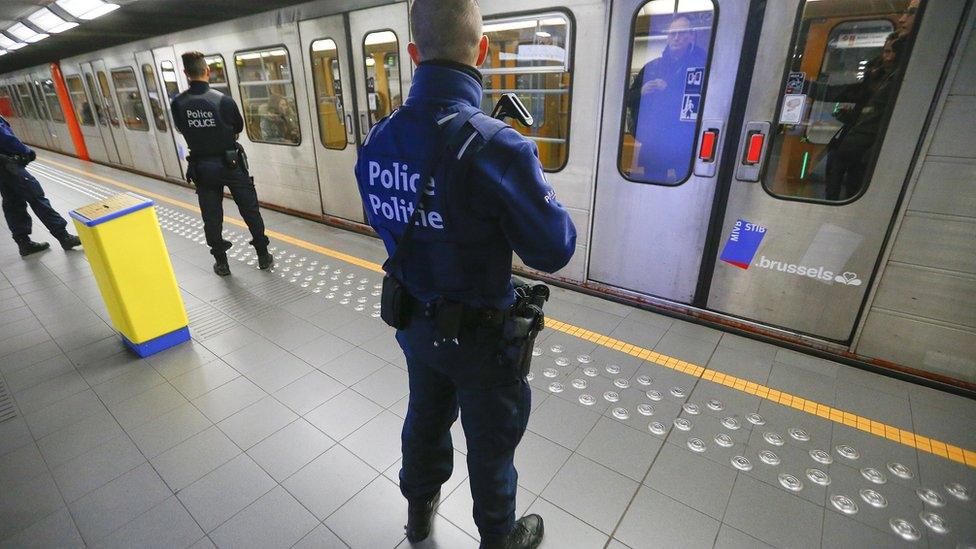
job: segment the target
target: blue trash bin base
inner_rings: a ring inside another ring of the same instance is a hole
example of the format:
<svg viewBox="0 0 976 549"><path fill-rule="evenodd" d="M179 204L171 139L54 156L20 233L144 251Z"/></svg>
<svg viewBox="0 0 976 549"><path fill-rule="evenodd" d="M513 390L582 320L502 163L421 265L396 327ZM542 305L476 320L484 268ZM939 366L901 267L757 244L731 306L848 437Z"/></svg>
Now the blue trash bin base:
<svg viewBox="0 0 976 549"><path fill-rule="evenodd" d="M132 342L122 334L121 337L124 344L134 352L142 359L183 343L190 340L190 334L188 326L177 330L142 343L137 344Z"/></svg>

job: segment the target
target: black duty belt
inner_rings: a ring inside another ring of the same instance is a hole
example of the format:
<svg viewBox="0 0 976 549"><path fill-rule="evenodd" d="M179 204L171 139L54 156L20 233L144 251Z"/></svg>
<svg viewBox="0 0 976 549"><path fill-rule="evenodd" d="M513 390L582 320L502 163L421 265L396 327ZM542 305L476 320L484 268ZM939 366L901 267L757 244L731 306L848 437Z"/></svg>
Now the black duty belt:
<svg viewBox="0 0 976 549"><path fill-rule="evenodd" d="M461 324L467 327L477 327L481 326L498 327L503 324L507 316L507 312L493 307L477 307L441 299L425 302L409 296L410 310L414 316L436 319L440 314L446 314L451 308L459 307Z"/></svg>

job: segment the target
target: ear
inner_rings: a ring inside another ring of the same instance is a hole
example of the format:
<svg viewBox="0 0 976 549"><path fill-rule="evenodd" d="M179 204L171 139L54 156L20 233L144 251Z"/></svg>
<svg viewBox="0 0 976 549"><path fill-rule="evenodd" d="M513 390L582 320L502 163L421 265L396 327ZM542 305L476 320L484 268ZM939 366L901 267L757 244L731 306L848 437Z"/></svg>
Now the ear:
<svg viewBox="0 0 976 549"><path fill-rule="evenodd" d="M480 42L479 47L479 53L477 61L474 67L479 67L484 64L487 59L488 54L489 50L489 39L487 35L483 35Z"/></svg>
<svg viewBox="0 0 976 549"><path fill-rule="evenodd" d="M419 65L422 61L419 49L415 43L411 42L408 45L408 52L415 65Z"/></svg>

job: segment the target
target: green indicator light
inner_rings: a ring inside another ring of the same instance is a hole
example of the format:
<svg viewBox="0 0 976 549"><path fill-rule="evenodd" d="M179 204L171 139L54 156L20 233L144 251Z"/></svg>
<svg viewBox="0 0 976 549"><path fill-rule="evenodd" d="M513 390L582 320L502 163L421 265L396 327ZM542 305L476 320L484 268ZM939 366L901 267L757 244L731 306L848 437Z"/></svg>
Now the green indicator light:
<svg viewBox="0 0 976 549"><path fill-rule="evenodd" d="M800 177L801 180L806 178L807 171L809 160L809 156L810 156L809 152L805 152L803 156L803 160Z"/></svg>

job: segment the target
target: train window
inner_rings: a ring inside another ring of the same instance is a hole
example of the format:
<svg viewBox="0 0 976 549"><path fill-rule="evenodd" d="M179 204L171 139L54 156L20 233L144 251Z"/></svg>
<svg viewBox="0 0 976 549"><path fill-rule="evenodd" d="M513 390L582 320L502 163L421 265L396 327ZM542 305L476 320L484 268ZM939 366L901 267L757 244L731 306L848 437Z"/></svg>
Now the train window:
<svg viewBox="0 0 976 549"><path fill-rule="evenodd" d="M45 102L47 106L52 120L56 122L65 122L65 117L56 90L54 83L52 79L46 79L41 82L41 87L44 97Z"/></svg>
<svg viewBox="0 0 976 549"><path fill-rule="evenodd" d="M632 45L628 69L618 161L618 169L625 178L633 182L676 186L690 178L695 155L698 124L703 104L707 67L715 18L713 0L649 0L636 12L632 29Z"/></svg>
<svg viewBox="0 0 976 549"><path fill-rule="evenodd" d="M367 126L371 126L403 104L400 72L401 67L400 62L398 37L392 30L369 32L364 38L363 48L365 68L369 122Z"/></svg>
<svg viewBox="0 0 976 549"><path fill-rule="evenodd" d="M97 76L101 97L110 122L115 127L119 127L119 123L114 104L111 98L112 97L111 92L107 78L103 71L98 71Z"/></svg>
<svg viewBox="0 0 976 549"><path fill-rule="evenodd" d="M20 102L23 108L25 118L38 119L38 115L27 84L19 83L16 86Z"/></svg>
<svg viewBox="0 0 976 549"><path fill-rule="evenodd" d="M124 124L128 129L138 131L149 131L149 123L134 70L127 67L111 70L112 77L120 107Z"/></svg>
<svg viewBox="0 0 976 549"><path fill-rule="evenodd" d="M0 85L0 115L7 118L13 118L15 114L13 103L12 99L6 85Z"/></svg>
<svg viewBox="0 0 976 549"><path fill-rule="evenodd" d="M163 132L167 132L167 126L165 110L161 99L159 96L159 90L153 66L149 64L142 64L142 71L144 82L155 126L158 131Z"/></svg>
<svg viewBox="0 0 976 549"><path fill-rule="evenodd" d="M782 94L781 104L770 148L769 163L763 183L768 192L782 198L834 203L850 202L860 196L868 186L911 51L919 0L890 0L872 5L874 9L866 10L859 4L836 0L818 1L807 0L800 16Z"/></svg>
<svg viewBox="0 0 976 549"><path fill-rule="evenodd" d="M323 146L330 149L341 150L346 148L347 143L344 105L341 81L339 53L335 41L331 39L317 40L311 44L311 60L319 126L320 139Z"/></svg>
<svg viewBox="0 0 976 549"><path fill-rule="evenodd" d="M178 85L177 75L174 63L167 60L165 60L160 63L160 71L167 98L170 103L180 93Z"/></svg>
<svg viewBox="0 0 976 549"><path fill-rule="evenodd" d="M94 115L80 76L76 75L66 76L65 81L78 123L83 126L94 126Z"/></svg>
<svg viewBox="0 0 976 549"><path fill-rule="evenodd" d="M560 13L547 13L525 17L496 19L485 22L484 31L489 38L489 55L481 69L484 79L483 109L490 112L493 106L503 93L517 93L533 116L535 124L529 128L513 122L515 129L536 143L544 170L557 171L564 167L568 158L568 139L570 123L571 63L571 24L567 16Z"/></svg>
<svg viewBox="0 0 976 549"><path fill-rule="evenodd" d="M41 89L39 81L33 81L29 86L30 89L35 102L40 119L45 120L52 120L46 104L43 93Z"/></svg>
<svg viewBox="0 0 976 549"><path fill-rule="evenodd" d="M247 133L251 141L291 145L298 145L301 141L301 135L288 52L283 46L274 48L235 54L235 63L242 100L243 113Z"/></svg>
<svg viewBox="0 0 976 549"><path fill-rule="evenodd" d="M204 58L210 70L209 85L227 95L230 95L229 87L224 60L222 55L216 54L214 55L209 55Z"/></svg>

